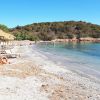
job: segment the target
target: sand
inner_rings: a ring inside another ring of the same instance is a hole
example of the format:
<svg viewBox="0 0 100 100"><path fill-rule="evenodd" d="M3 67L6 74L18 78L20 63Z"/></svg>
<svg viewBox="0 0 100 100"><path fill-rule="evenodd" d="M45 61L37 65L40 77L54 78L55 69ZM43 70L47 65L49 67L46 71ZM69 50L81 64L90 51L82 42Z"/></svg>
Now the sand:
<svg viewBox="0 0 100 100"><path fill-rule="evenodd" d="M49 60L51 59L48 58L42 54L31 46L27 45L23 46L15 46L13 50L13 52L22 55L18 58L8 60L10 61L10 64L2 65L0 65L0 100L100 100L100 83L88 77L82 76L65 68L64 66L60 66Z"/></svg>

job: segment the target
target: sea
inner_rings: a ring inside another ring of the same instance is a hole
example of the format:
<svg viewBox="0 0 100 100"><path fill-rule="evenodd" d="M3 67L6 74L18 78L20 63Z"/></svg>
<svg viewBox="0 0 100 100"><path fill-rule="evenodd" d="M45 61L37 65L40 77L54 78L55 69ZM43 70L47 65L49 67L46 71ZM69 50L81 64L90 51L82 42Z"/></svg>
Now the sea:
<svg viewBox="0 0 100 100"><path fill-rule="evenodd" d="M100 43L96 43L84 42L73 42L61 43L63 42L57 43L45 42L43 43L37 43L35 47L36 47L38 51L45 55L45 56L49 58L48 59L61 66L65 66L63 67L66 68L72 71L76 72L80 74L87 75L88 77L91 76L95 78L100 80Z"/></svg>

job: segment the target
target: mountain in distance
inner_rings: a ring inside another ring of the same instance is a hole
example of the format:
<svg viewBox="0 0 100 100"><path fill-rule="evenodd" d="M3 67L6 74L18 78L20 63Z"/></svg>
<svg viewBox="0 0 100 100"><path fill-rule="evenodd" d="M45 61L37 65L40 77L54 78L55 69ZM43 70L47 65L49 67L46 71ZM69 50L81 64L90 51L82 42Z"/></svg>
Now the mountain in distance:
<svg viewBox="0 0 100 100"><path fill-rule="evenodd" d="M71 39L75 38L77 39L89 37L94 38L100 38L100 26L98 25L85 22L81 21L66 21L62 22L49 22L35 23L23 26L18 26L14 28L8 29L10 33L14 35L15 36L17 40L44 40L44 41L56 39Z"/></svg>

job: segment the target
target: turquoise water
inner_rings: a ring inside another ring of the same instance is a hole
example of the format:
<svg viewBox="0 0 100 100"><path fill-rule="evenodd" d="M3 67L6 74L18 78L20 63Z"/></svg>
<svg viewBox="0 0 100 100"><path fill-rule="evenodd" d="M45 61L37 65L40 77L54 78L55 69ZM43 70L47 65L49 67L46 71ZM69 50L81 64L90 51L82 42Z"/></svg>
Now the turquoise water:
<svg viewBox="0 0 100 100"><path fill-rule="evenodd" d="M36 45L37 49L38 47L42 52L43 53L47 56L49 57L47 58L53 61L58 64L63 65L67 68L68 68L74 71L79 71L84 72L84 73L93 75L99 78L100 76L100 43L74 43L71 42L67 43L54 43L56 44L50 43L40 43Z"/></svg>

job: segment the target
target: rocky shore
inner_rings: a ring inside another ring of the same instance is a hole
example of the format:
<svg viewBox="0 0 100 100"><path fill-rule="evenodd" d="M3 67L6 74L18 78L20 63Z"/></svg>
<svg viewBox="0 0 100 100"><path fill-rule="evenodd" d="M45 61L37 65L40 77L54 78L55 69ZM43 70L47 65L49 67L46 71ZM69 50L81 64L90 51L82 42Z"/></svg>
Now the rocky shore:
<svg viewBox="0 0 100 100"><path fill-rule="evenodd" d="M88 38L84 38L76 39L77 38L69 39L57 39L51 41L53 42L78 42L76 41L85 42L100 42L100 38L96 38L86 37Z"/></svg>

